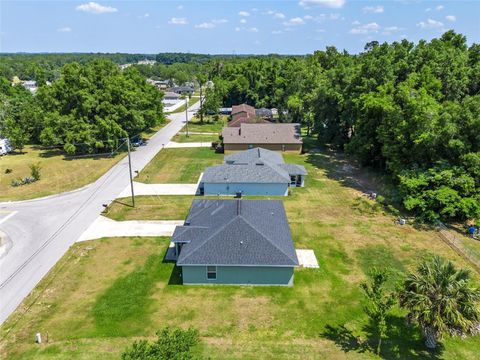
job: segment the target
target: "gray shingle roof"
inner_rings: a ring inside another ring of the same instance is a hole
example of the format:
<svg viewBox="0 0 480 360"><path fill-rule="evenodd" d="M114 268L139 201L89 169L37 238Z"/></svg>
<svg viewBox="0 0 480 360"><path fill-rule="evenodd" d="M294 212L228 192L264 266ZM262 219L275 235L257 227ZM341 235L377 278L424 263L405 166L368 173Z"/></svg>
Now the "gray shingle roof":
<svg viewBox="0 0 480 360"><path fill-rule="evenodd" d="M186 221L190 225L177 226L171 241L184 243L177 262L178 266L193 265L272 266L298 266L298 261L291 236L290 230L282 202L275 200L201 200L195 199L192 203L191 209Z"/></svg>
<svg viewBox="0 0 480 360"><path fill-rule="evenodd" d="M305 175L308 173L302 165L285 164L282 155L276 152L260 148L255 148L224 156L225 164L206 168L200 182L210 183L290 183L290 175Z"/></svg>
<svg viewBox="0 0 480 360"><path fill-rule="evenodd" d="M225 164L206 168L202 177L201 182L212 183L290 183L290 178L288 172L275 165L263 164L251 164L238 165L234 164L230 165Z"/></svg>
<svg viewBox="0 0 480 360"><path fill-rule="evenodd" d="M226 144L301 144L302 140L300 134L300 125L292 123L272 124L255 124L241 123L240 128L236 127L227 127L222 130L223 142Z"/></svg>

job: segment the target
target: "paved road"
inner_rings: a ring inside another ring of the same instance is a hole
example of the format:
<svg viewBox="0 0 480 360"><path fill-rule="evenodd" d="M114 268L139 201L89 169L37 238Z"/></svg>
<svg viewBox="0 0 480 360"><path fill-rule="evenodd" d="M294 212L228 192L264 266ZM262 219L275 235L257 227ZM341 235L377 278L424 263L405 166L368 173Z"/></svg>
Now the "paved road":
<svg viewBox="0 0 480 360"><path fill-rule="evenodd" d="M30 201L0 203L1 216L0 221L0 233L5 233L10 246L7 252L0 256L0 324L4 322L30 292L88 227L95 221L103 209L103 204L108 204L117 197L129 184L128 167L128 159L125 157L95 182L79 190ZM132 154L132 170L141 170L170 140L184 125L185 112L169 115L170 122L151 138L147 146L137 148ZM198 102L189 109L189 118L193 117L193 111L199 108ZM7 215L13 214L5 220Z"/></svg>

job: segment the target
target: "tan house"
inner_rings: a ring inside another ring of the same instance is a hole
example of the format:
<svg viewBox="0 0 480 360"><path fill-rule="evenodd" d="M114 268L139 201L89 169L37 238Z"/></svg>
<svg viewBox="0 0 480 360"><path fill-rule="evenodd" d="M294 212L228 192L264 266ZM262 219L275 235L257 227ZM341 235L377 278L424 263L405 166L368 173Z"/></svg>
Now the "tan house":
<svg viewBox="0 0 480 360"><path fill-rule="evenodd" d="M236 151L245 150L260 147L266 149L275 151L292 152L301 153L303 142L300 133L300 124L294 123L271 124L273 123L259 124L240 123L240 127L227 127L223 129L222 134L225 153Z"/></svg>
<svg viewBox="0 0 480 360"><path fill-rule="evenodd" d="M253 124L258 123L268 123L270 122L257 114L257 110L253 107L249 105L244 103L245 104L236 105L232 106L231 121L226 125L229 127L239 127L243 123L249 123Z"/></svg>

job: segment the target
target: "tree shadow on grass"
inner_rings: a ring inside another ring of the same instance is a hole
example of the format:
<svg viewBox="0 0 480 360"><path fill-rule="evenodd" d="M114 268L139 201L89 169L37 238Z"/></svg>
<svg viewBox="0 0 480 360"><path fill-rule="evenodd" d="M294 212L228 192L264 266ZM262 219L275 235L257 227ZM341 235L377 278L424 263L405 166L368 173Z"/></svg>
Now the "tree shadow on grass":
<svg viewBox="0 0 480 360"><path fill-rule="evenodd" d="M440 359L444 349L443 344L438 344L438 348L432 351L426 348L419 329L414 326L408 326L403 317L395 316L390 316L387 321L389 325L386 338L383 340L379 356L383 359L388 359L435 360ZM368 352L375 353L378 342L379 335L375 327L368 323L363 329L366 334L366 339L361 339L355 336L352 331L348 329L343 325L338 326L326 325L324 332L319 335L334 342L340 349L346 353L352 351L360 353Z"/></svg>

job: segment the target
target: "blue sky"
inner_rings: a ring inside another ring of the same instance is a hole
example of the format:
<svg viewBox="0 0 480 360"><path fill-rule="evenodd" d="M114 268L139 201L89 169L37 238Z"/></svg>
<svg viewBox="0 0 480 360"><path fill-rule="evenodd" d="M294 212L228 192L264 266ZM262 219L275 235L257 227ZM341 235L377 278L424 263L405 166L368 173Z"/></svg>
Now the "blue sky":
<svg viewBox="0 0 480 360"><path fill-rule="evenodd" d="M66 0L48 1L0 0L0 52L127 52L134 53L183 52L235 54L263 54L267 53L296 54L310 53L330 45L356 53L362 50L365 43L372 40L389 42L405 38L411 41L436 37L449 28L467 36L469 44L480 41L480 1L430 1L408 0L374 1L342 0L226 1L140 1L74 1Z"/></svg>

